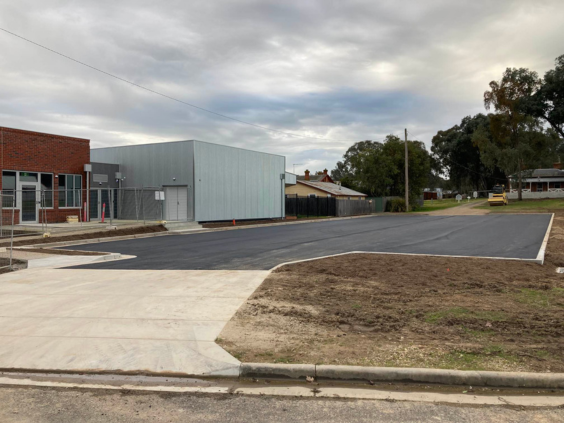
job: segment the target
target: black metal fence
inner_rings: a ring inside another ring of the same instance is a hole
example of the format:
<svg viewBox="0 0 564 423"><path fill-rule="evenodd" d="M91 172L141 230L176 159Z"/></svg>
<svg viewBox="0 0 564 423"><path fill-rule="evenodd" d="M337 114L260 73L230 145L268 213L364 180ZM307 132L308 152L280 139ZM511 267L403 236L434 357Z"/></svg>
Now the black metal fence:
<svg viewBox="0 0 564 423"><path fill-rule="evenodd" d="M337 216L337 199L333 197L300 197L287 195L285 200L286 208L286 216L310 217L331 216Z"/></svg>
<svg viewBox="0 0 564 423"><path fill-rule="evenodd" d="M334 197L300 197L296 195L286 195L285 206L286 216L296 216L302 218L332 216L343 216L364 215L374 213L374 205L371 201L361 200L356 200L338 199Z"/></svg>

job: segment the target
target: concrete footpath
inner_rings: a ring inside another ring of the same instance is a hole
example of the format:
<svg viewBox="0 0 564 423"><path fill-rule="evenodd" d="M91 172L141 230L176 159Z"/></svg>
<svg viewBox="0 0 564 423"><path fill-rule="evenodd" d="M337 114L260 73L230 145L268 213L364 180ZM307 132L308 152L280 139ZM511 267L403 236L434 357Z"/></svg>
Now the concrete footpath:
<svg viewBox="0 0 564 423"><path fill-rule="evenodd" d="M226 352L214 342L226 323L247 298L265 278L268 272L262 271L173 271L69 270L40 268L18 271L0 276L0 369L36 369L60 371L131 372L233 376L239 374L239 361Z"/></svg>

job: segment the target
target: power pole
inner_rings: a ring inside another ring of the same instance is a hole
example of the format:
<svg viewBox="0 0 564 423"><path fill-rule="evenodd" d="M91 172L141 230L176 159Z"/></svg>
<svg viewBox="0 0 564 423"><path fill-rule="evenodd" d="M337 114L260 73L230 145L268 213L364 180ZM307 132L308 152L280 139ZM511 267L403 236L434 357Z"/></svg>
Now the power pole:
<svg viewBox="0 0 564 423"><path fill-rule="evenodd" d="M408 148L407 133L407 129L405 129L405 194L406 212L409 211L409 191L408 172Z"/></svg>

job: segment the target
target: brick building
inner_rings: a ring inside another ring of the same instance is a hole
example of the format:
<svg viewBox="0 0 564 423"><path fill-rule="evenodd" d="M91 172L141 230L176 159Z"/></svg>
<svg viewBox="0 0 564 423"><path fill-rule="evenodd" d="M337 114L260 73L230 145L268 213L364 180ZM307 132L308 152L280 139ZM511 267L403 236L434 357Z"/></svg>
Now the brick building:
<svg viewBox="0 0 564 423"><path fill-rule="evenodd" d="M49 223L65 221L68 215L77 216L84 201L84 190L86 186L86 177L83 166L90 163L90 140L0 127L0 165L2 173L0 184L3 196L2 220L5 225L11 223L13 199L15 197L15 223L41 223L43 219L42 213L45 209L46 219Z"/></svg>

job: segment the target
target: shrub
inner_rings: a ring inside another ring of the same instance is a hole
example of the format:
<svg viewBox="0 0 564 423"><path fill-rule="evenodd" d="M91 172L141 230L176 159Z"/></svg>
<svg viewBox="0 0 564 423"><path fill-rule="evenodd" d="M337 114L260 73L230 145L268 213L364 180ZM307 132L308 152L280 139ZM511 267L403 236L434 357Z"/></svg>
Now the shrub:
<svg viewBox="0 0 564 423"><path fill-rule="evenodd" d="M406 212L406 204L404 199L400 198L395 198L390 201L390 212Z"/></svg>

